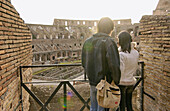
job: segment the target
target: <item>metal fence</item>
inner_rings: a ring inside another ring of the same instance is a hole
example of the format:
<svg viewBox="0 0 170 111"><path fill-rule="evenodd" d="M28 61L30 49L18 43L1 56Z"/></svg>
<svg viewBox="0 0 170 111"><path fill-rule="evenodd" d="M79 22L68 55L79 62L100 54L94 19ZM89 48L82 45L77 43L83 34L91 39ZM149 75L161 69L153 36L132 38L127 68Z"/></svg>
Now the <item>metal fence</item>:
<svg viewBox="0 0 170 111"><path fill-rule="evenodd" d="M40 111L46 110L44 111L49 111L49 108L48 110L47 106L55 95L56 95L60 88L63 86L64 100L63 105L65 106L64 111L67 111L67 93L66 95L67 90L67 86L76 94L78 98L82 101L83 105L80 110L81 111L83 111L85 108L86 106L89 110L90 109L89 102L90 102L90 98L89 97L87 101L83 100L85 99L76 91L76 89L70 84L71 80L65 80L46 82L23 82L22 73L23 75L22 69L27 68L31 68L48 67L60 67L77 66L81 66L81 64L63 64L65 65L57 64L55 64L51 65L38 65L24 66L20 66L20 81L21 88L20 99L19 103L16 108L15 111L21 104L21 110L23 111L23 99L22 88L24 88L35 101L41 106ZM57 87L50 96L44 104L29 88L25 85L28 84L35 84L38 83L59 83L59 85ZM139 62L140 66L141 66L140 70L141 74L142 75L138 76L138 80L136 84L135 85L134 90L141 82L140 96L141 94L140 105L140 110L143 111L144 95L144 94L148 96L149 97L154 100L154 99L151 95L147 94L144 90L144 62ZM86 78L86 74L84 74L84 80L73 80L75 81L88 82L88 80Z"/></svg>

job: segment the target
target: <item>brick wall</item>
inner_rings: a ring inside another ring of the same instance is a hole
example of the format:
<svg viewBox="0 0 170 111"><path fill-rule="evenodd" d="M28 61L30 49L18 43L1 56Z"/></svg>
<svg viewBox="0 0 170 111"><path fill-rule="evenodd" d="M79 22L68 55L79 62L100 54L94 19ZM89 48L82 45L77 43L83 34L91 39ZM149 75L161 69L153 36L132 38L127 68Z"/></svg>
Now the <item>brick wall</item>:
<svg viewBox="0 0 170 111"><path fill-rule="evenodd" d="M24 22L20 17L18 13L12 5L10 0L0 0L0 111L13 111L18 104L19 100L20 90L19 69L19 66L24 65L31 65L32 59L31 50L32 52L31 41L31 34ZM24 104L24 110L28 111L29 105L29 101L28 103L29 95L24 91L23 90ZM29 81L31 78L31 73L32 73L30 69L25 69L24 72L24 81ZM19 110L20 108L16 109Z"/></svg>
<svg viewBox="0 0 170 111"><path fill-rule="evenodd" d="M170 111L170 107L169 105L170 101L168 91L169 83L168 85L170 78L169 80L170 74L169 76L170 68L170 16L143 16L140 22L141 22L140 26L141 50L140 52L141 58L145 63L145 75L147 76L144 83L145 87L144 88L145 92L151 95L156 99L155 101L151 99L145 95L144 98L144 107L145 111Z"/></svg>

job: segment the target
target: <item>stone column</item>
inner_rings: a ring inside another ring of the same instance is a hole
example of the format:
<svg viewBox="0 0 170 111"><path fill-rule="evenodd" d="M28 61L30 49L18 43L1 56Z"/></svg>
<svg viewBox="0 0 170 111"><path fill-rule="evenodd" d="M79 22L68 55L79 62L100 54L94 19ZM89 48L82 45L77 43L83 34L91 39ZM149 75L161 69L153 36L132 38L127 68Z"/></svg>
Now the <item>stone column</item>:
<svg viewBox="0 0 170 111"><path fill-rule="evenodd" d="M39 54L39 61L42 61L42 56L43 55Z"/></svg>
<svg viewBox="0 0 170 111"><path fill-rule="evenodd" d="M35 62L35 56L37 55L33 55L33 62Z"/></svg>
<svg viewBox="0 0 170 111"><path fill-rule="evenodd" d="M47 54L44 54L44 60L46 63L47 59Z"/></svg>
<svg viewBox="0 0 170 111"><path fill-rule="evenodd" d="M68 51L66 51L66 57L68 57Z"/></svg>
<svg viewBox="0 0 170 111"><path fill-rule="evenodd" d="M60 54L61 52L61 57L63 57L63 54L61 50Z"/></svg>

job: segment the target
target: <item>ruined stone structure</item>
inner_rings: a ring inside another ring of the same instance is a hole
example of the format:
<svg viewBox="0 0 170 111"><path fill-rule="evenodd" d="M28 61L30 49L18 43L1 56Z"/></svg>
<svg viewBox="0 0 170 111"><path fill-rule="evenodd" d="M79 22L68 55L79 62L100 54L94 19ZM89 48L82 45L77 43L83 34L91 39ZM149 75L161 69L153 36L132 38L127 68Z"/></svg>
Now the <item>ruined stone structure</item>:
<svg viewBox="0 0 170 111"><path fill-rule="evenodd" d="M31 24L27 24L32 33L32 38L33 38L32 42L33 54L33 64L38 64L43 63L41 64L48 63L57 63L61 61L67 61L76 60L80 60L81 58L81 50L83 41L92 34L91 30L89 27L91 26L81 25L82 22L80 21L75 21L81 24L79 25L75 25L71 24L73 20L70 23L70 21L55 19L54 21L54 25L45 25ZM86 21L85 23L87 24L88 22Z"/></svg>
<svg viewBox="0 0 170 111"><path fill-rule="evenodd" d="M170 109L169 105L170 101L169 96L169 86L170 60L170 16L163 15L157 16L149 15L151 16L143 16L140 22L141 22L140 26L140 30L141 36L140 34L141 43L140 41L141 47L140 56L140 60L144 61L145 65L145 77L144 87L145 92L146 92L155 98L155 100L153 100L147 96L145 94L144 99L144 110L147 111L169 111Z"/></svg>
<svg viewBox="0 0 170 111"><path fill-rule="evenodd" d="M49 25L31 24L27 24L27 25L31 31L33 40L32 39L33 57L33 64L40 64L57 63L63 61L81 60L81 52L82 46L85 40L93 34L97 32L97 26L98 20L78 20L58 19L54 19L53 25ZM113 21L115 25L115 29L113 33L112 32L112 37L115 38L115 37L120 31L125 30L129 31L132 35L135 41L139 42L138 36L139 34L138 30L139 28L139 24L136 24L132 25L131 23L131 19L122 19L120 20L113 20Z"/></svg>
<svg viewBox="0 0 170 111"><path fill-rule="evenodd" d="M166 15L170 14L170 1L168 0L159 0L159 2L156 8L153 12L153 15Z"/></svg>
<svg viewBox="0 0 170 111"><path fill-rule="evenodd" d="M10 0L0 0L0 111L13 111L19 103L20 101L20 94L21 92L20 87L19 70L19 66L24 65L31 65L32 63L32 55L31 38L31 34L23 20L20 17L18 13L12 5ZM24 101L23 100L24 107L24 111L28 111L29 109L29 96L24 89L23 93L23 97ZM26 81L30 81L32 74L32 73L31 69L25 69L23 75L23 80ZM20 107L16 110L19 111Z"/></svg>

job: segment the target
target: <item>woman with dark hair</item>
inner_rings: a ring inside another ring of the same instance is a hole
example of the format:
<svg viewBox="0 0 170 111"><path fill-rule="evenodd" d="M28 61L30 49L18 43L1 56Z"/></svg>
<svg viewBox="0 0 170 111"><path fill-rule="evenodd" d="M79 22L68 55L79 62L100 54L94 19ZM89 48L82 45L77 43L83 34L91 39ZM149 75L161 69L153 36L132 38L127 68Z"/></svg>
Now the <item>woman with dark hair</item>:
<svg viewBox="0 0 170 111"><path fill-rule="evenodd" d="M118 34L118 35L120 50L119 48L120 62L121 77L120 81L119 86L121 93L120 110L121 111L125 111L125 107L127 107L127 111L133 111L132 104L132 97L133 87L136 82L136 79L132 76L135 74L138 67L139 54L137 50L136 50L132 47L131 46L132 38L131 36L128 32L124 31L123 31Z"/></svg>

